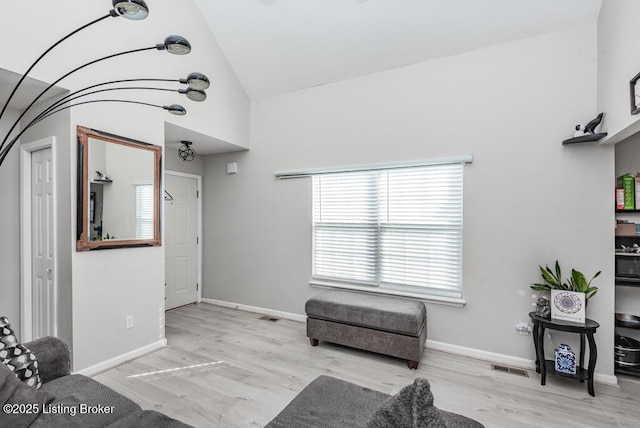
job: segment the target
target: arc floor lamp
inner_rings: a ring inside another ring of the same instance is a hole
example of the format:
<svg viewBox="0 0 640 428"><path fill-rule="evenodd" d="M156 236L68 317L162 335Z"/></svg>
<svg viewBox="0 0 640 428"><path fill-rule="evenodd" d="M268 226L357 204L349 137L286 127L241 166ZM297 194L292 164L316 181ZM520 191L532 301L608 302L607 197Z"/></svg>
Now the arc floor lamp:
<svg viewBox="0 0 640 428"><path fill-rule="evenodd" d="M166 51L171 54L182 55L188 54L191 50L191 45L185 38L177 35L169 35L163 42L152 46L120 52L92 60L70 71L57 79L35 97L14 122L4 136L0 136L3 140L0 144L0 167L11 149L25 132L38 123L54 114L72 107L94 103L128 103L163 109L175 115L186 115L186 109L179 104L159 105L140 101L106 98L85 100L76 102L79 98L114 91L128 91L149 90L175 92L186 95L192 101L200 102L206 100L206 94L204 90L210 86L210 82L206 75L198 72L190 73L186 78L168 79L137 78L116 80L98 83L73 92L43 108L32 120L18 131L17 128L24 117L48 91L61 81L79 70L105 60L124 55L151 50ZM121 17L132 20L143 20L149 15L149 9L144 0L112 0L113 9L106 14L76 29L60 39L41 54L20 78L5 102L0 113L0 123L11 101L22 84L34 67L51 51L57 46L80 31L106 19ZM174 82L188 85L187 88L172 89L150 86L113 86L120 84L128 84L134 82Z"/></svg>

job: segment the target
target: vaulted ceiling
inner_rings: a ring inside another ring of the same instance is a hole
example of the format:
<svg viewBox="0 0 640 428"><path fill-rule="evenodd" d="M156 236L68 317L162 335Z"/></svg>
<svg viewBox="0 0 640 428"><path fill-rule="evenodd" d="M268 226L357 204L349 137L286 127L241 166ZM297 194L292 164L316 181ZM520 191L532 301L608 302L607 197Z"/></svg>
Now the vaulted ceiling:
<svg viewBox="0 0 640 428"><path fill-rule="evenodd" d="M195 0L230 64L250 98L257 99L443 57L476 50L532 36L596 22L602 0ZM167 131L169 145L178 145L177 140L190 139L196 142L196 150L203 154L231 150L226 143L199 135L190 135L178 126L168 126ZM12 103L13 108L23 108L46 84L29 79ZM5 100L19 76L0 68L0 100Z"/></svg>
<svg viewBox="0 0 640 428"><path fill-rule="evenodd" d="M260 98L306 88L437 58L458 54L541 34L596 22L602 0L196 0L220 46L250 98Z"/></svg>

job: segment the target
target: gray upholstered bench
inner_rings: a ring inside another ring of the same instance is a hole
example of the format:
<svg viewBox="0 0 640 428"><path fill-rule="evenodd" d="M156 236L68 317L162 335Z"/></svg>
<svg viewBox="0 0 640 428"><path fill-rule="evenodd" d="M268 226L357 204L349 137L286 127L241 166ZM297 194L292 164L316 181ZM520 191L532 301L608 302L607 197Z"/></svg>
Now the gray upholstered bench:
<svg viewBox="0 0 640 428"><path fill-rule="evenodd" d="M416 369L422 355L426 339L426 308L422 302L413 300L354 292L333 290L327 290L308 300L305 306L307 317L307 334L313 346L317 346L320 340L406 359L411 369Z"/></svg>

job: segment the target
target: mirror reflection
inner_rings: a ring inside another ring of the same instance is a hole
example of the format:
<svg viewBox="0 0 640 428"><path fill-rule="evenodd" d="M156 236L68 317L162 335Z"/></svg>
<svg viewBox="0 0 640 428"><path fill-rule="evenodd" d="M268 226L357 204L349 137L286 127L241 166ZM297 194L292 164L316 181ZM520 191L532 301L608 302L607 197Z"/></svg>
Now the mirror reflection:
<svg viewBox="0 0 640 428"><path fill-rule="evenodd" d="M140 245L160 245L159 228L159 203L158 199L159 179L160 147L139 142L85 128L79 127L78 132L81 174L82 180L82 193L79 205L82 209L78 243L77 247L79 251L83 250Z"/></svg>

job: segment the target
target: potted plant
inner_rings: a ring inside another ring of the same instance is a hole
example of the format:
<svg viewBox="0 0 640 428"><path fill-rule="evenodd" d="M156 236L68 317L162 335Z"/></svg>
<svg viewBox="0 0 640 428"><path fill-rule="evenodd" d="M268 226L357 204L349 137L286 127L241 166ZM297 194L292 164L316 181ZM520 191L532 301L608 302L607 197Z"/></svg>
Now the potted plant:
<svg viewBox="0 0 640 428"><path fill-rule="evenodd" d="M585 298L588 299L594 296L598 292L598 287L591 286L591 282L601 274L600 270L588 281L582 272L572 269L571 276L564 283L562 279L561 269L558 261L556 259L555 266L555 272L547 266L543 267L539 266L542 278L544 283L535 283L531 285L532 289L539 291L564 290L585 293Z"/></svg>
<svg viewBox="0 0 640 428"><path fill-rule="evenodd" d="M586 305L589 299L597 293L598 289L590 283L602 273L599 271L588 281L583 273L575 269L571 269L571 276L563 281L560 265L556 259L555 266L555 271L547 266L543 267L539 266L543 282L531 284L531 288L538 291L549 291L551 295L551 300L549 303L551 307L551 318L580 322L584 322ZM538 305L539 309L541 305L539 301Z"/></svg>

